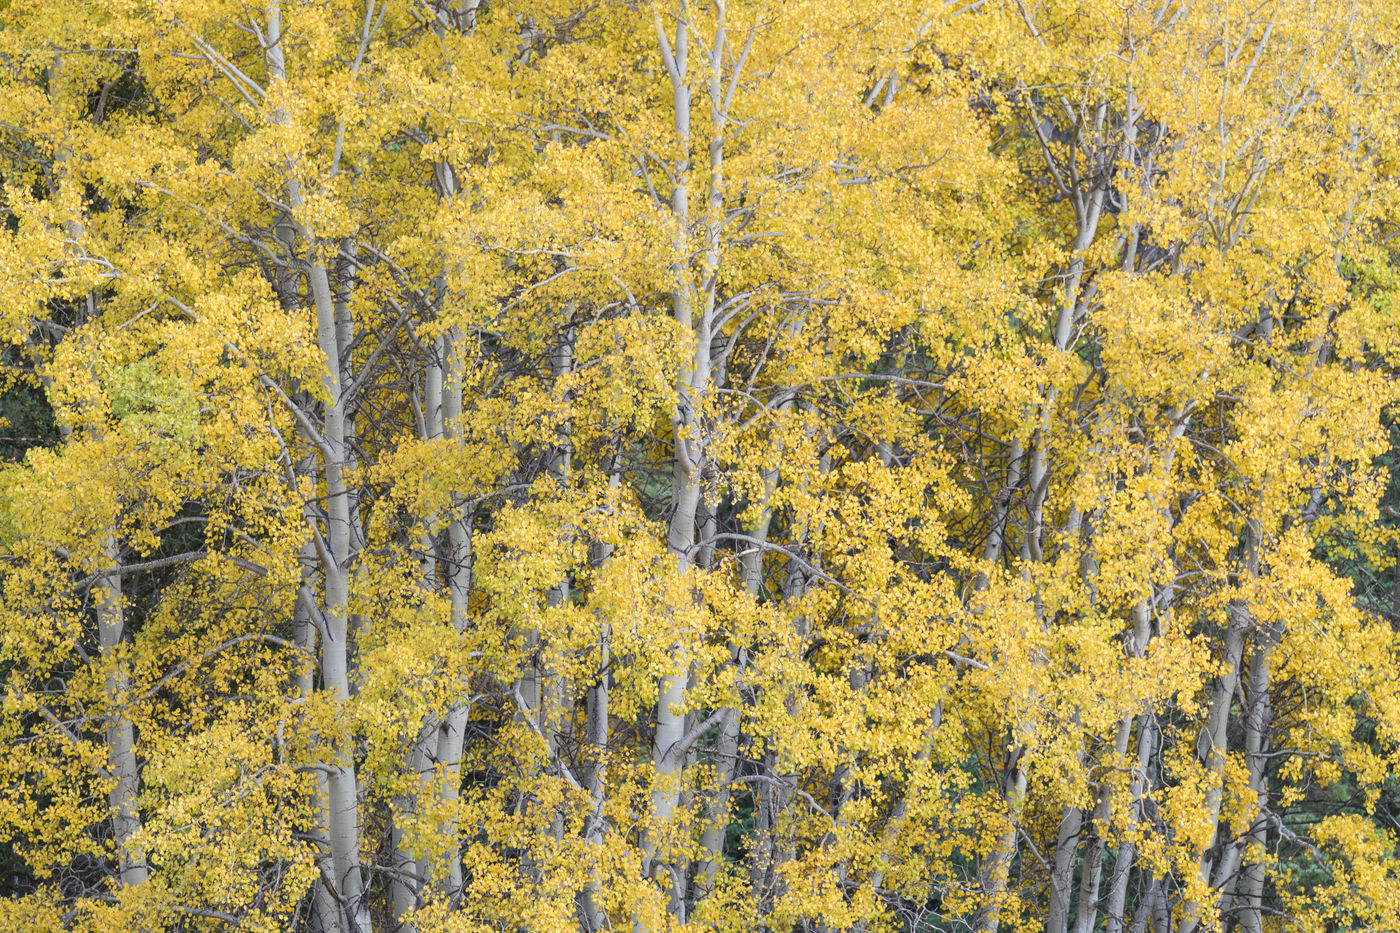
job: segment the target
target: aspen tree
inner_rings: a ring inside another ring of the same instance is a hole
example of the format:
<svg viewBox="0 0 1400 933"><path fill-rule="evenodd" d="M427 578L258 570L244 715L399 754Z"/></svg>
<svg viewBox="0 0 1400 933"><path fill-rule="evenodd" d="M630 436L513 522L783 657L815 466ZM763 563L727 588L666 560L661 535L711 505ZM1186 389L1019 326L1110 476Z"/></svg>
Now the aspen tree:
<svg viewBox="0 0 1400 933"><path fill-rule="evenodd" d="M1223 930L1397 928L1392 776L1400 761L1395 622L1396 183L1394 16L1371 0L1103 4L982 0L904 4L388 0L11 3L0 18L0 414L49 413L0 471L0 861L15 923L38 929L577 930Z"/></svg>

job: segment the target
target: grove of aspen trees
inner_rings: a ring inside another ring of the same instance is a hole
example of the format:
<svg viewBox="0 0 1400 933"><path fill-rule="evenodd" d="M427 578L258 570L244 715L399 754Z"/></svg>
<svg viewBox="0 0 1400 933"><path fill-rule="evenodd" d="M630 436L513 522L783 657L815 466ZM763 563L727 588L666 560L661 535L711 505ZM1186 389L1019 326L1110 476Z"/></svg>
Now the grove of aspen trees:
<svg viewBox="0 0 1400 933"><path fill-rule="evenodd" d="M303 933L1326 933L1400 930L1400 1L1349 0L0 0L0 930Z"/></svg>

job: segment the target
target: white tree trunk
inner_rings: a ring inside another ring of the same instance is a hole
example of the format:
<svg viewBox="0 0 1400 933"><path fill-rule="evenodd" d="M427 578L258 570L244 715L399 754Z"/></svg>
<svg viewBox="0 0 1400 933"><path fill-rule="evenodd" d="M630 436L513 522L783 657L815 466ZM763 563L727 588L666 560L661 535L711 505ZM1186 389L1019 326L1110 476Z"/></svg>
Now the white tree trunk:
<svg viewBox="0 0 1400 933"><path fill-rule="evenodd" d="M348 572L359 537L352 525L351 491L345 480L347 438L352 428L346 414L341 363L346 348L339 343L344 322L338 321L326 263L326 246L293 217L307 250L306 268L315 317L318 346L325 360L321 386L325 396L320 451L326 495L325 528L319 553L324 583L322 615L324 627L320 653L321 686L338 709L348 703L351 693L349 664L351 658ZM340 905L346 928L356 933L372 929L360 855L360 815L352 736L342 727L334 735L323 735L319 751L326 780L325 814L333 877L326 880ZM287 80L279 0L270 0L267 8L266 55L269 84ZM304 200L295 165L287 165L285 181L288 204L294 214L303 207ZM279 109L271 114L273 124L287 124L289 116Z"/></svg>
<svg viewBox="0 0 1400 933"><path fill-rule="evenodd" d="M125 613L121 584L120 555L115 541L109 536L103 541L103 559L113 571L93 584L91 592L97 623L100 651L105 667L104 694L107 710L105 731L108 755L108 769L115 780L108 797L118 858L119 878L124 887L147 881L148 874L144 859L132 844L142 827L137 801L139 790L139 773L135 750L135 737L133 722L123 711L129 686L125 660L119 655L125 636Z"/></svg>
<svg viewBox="0 0 1400 933"><path fill-rule="evenodd" d="M658 11L656 18L659 47L672 86L674 162L671 173L672 193L671 202L674 248L672 307L675 321L694 335L694 355L678 375L677 401L672 417L673 453L672 510L666 542L678 575L685 576L693 570L697 510L701 499L702 439L696 405L709 377L710 332L707 314L694 315L689 259L689 226L690 120L691 94L687 79L690 22L688 8L681 2L678 6L674 46L669 39ZM677 807L686 749L679 747L685 732L684 700L690 673L689 651L682 634L668 649L669 670L660 677L652 754L653 779L649 819L641 841L643 873L662 885L669 913L674 916L682 910L685 872L668 851L658 851L659 837L667 831Z"/></svg>

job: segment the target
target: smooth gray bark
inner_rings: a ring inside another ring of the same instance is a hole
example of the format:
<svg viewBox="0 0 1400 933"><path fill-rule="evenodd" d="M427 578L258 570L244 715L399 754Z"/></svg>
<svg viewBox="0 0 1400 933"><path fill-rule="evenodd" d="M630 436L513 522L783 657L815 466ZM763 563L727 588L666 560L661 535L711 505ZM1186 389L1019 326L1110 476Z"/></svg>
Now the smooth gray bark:
<svg viewBox="0 0 1400 933"><path fill-rule="evenodd" d="M331 698L333 708L342 707L350 700L351 628L349 614L349 573L358 536L352 517L352 494L345 477L348 456L347 439L354 433L345 405L342 365L348 348L340 345L344 324L338 317L326 262L333 249L300 224L294 215L305 204L296 165L287 164L284 182L294 225L306 251L305 270L309 284L318 346L324 359L322 433L318 446L326 494L324 533L314 527L323 580L322 633L320 654L321 690ZM345 930L364 933L372 928L360 854L359 795L351 736L340 728L336 734L322 734L323 745L317 750L326 779L324 824L328 829L331 877L322 879L338 902ZM265 56L270 84L287 81L280 0L269 0L267 12ZM271 114L273 124L287 124L289 116L279 109Z"/></svg>
<svg viewBox="0 0 1400 933"><path fill-rule="evenodd" d="M125 660L120 654L125 638L125 609L121 586L121 574L119 569L95 581L90 592L96 616L100 651L104 664L104 698L107 708L105 728L108 768L115 781L108 795L118 859L119 878L124 887L147 881L148 873L144 859L132 844L142 825L137 803L140 779L135 750L135 732L133 723L124 711L129 686ZM109 536L103 541L103 558L108 567L120 568L120 556L116 542Z"/></svg>
<svg viewBox="0 0 1400 933"><path fill-rule="evenodd" d="M695 354L677 376L677 400L672 417L673 457L673 504L666 544L680 576L692 572L696 539L696 518L702 492L703 442L696 408L710 375L709 355L711 346L707 315L695 315L689 260L690 203L689 199L691 91L688 82L690 13L682 0L677 9L674 44L668 37L659 12L655 13L659 48L671 84L675 162L671 172L671 220L674 252L672 306L674 321L694 335ZM659 851L660 837L667 832L680 798L680 781L686 751L680 744L685 732L684 700L690 673L690 655L683 639L677 639L668 649L669 670L660 677L652 755L653 781L648 822L641 839L643 873L661 885L670 915L682 911L685 869L668 851Z"/></svg>

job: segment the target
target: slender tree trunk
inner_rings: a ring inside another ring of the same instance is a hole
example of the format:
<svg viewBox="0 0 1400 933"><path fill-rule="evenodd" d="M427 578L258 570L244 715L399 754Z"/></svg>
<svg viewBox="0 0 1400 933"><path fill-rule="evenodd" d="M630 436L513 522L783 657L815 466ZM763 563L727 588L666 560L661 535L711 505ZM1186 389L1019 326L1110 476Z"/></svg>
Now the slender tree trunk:
<svg viewBox="0 0 1400 933"><path fill-rule="evenodd" d="M1074 339L1074 325L1089 298L1083 290L1084 256L1094 241L1107 191L1100 180L1087 190L1069 192L1075 209L1076 233L1071 246L1071 261L1066 272L1064 290L1053 333L1055 349L1062 353L1069 351ZM1039 561L1043 558L1044 514L1049 482L1047 459L1049 438L1059 391L1049 385L1032 454L1028 478L1029 520L1022 547L1022 559ZM1046 933L1065 933L1071 910L1074 864L1083 833L1083 812L1077 807L1068 807L1062 817L1052 863L1049 910L1045 926ZM1101 871L1102 845L1100 834L1093 831L1093 822L1107 817L1109 800L1106 787L1096 804L1081 879L1078 923L1083 925L1086 915L1092 918ZM1119 152L1131 146L1136 136L1136 124L1130 101ZM1125 753L1131 724L1131 716L1120 725L1114 746L1118 759ZM1096 108L1096 126L1101 126L1108 117L1107 104L1101 101ZM1142 618L1134 620L1135 629L1145 625L1145 603L1138 606ZM1135 644L1145 644L1145 634Z"/></svg>
<svg viewBox="0 0 1400 933"><path fill-rule="evenodd" d="M318 619L320 611L313 589L314 569L319 563L314 546L309 540L302 547L299 560L302 578L293 618L295 643L303 655L296 673L293 686L298 700L310 699L315 689L315 676L318 669ZM344 928L339 907L325 879L333 878L334 866L329 853L329 784L326 772L317 761L314 773L316 784L314 805L318 818L315 834L322 852L316 857L320 877L312 884L311 909L316 928L321 931L339 931ZM314 515L307 514L308 525L314 521ZM313 744L319 746L319 739L313 739Z"/></svg>
<svg viewBox="0 0 1400 933"><path fill-rule="evenodd" d="M1044 929L1048 933L1066 933L1070 914L1075 858L1079 850L1079 842L1084 828L1083 811L1079 807L1071 805L1066 807L1060 821L1053 857L1050 885L1050 902ZM1085 872L1089 871L1086 863Z"/></svg>
<svg viewBox="0 0 1400 933"><path fill-rule="evenodd" d="M401 933L410 933L413 929L409 915L418 906L419 894L425 878L407 829L422 829L413 825L421 812L423 803L429 800L434 790L433 772L437 742L441 721L437 715L428 715L422 722L407 751L405 767L411 783L407 792L396 798L391 831L394 874L390 877L391 898L395 921ZM440 440L443 435L443 377L446 337L441 337L433 343L431 356L425 363L420 405L421 415L420 433L424 441ZM429 594L438 590L438 549L434 532L440 516L432 515L427 518L420 540L422 589Z"/></svg>
<svg viewBox="0 0 1400 933"><path fill-rule="evenodd" d="M609 737L609 676L607 669L611 660L609 640L605 632L599 647L600 669L597 682L589 689L586 702L587 724L586 738L588 747L583 786L588 795L590 809L585 821L583 836L587 845L600 850L604 839L603 809L606 799L607 764L606 760ZM608 919L601 906L601 892L597 878L591 875L580 895L580 913L585 933L601 933Z"/></svg>
<svg viewBox="0 0 1400 933"><path fill-rule="evenodd" d="M411 799L403 800L405 819L412 819L425 803L436 797L444 814L436 827L419 826L419 831L430 835L422 860L396 841L397 860L403 877L395 880L395 913L402 926L405 912L420 899L426 883L439 898L450 899L462 886L456 806L460 793L461 765L470 699L470 685L464 679L456 691L458 698L443 715L426 716L407 759L410 773L417 776ZM441 549L432 535L424 533L424 588L437 589L442 576L450 606L450 623L457 634L466 632L468 600L471 583L471 514L455 501ZM438 338L424 375L423 406L425 440L450 440L455 436L462 407L462 366L458 335L451 330ZM428 524L436 528L441 516L434 516Z"/></svg>
<svg viewBox="0 0 1400 933"><path fill-rule="evenodd" d="M437 832L444 849L440 868L435 862L432 878L437 894L447 898L456 897L463 884L463 872L459 846L460 831L457 810L461 789L465 735L470 713L470 685L464 676L458 690L458 699L448 711L439 728L437 740L437 759L441 773L441 796L444 806L444 821ZM467 631L469 623L468 608L472 577L472 514L464 511L450 522L448 529L447 564L446 578L451 606L451 620L454 630L460 635ZM460 387L457 391L460 402Z"/></svg>
<svg viewBox="0 0 1400 933"><path fill-rule="evenodd" d="M463 884L463 872L459 848L460 831L456 808L460 797L465 736L470 713L471 685L464 674L457 688L457 697L440 724L437 738L436 759L441 772L441 797L444 804L444 823L439 827L438 836L444 848L440 865L435 863L432 878L437 893L443 897L456 897ZM450 604L450 623L459 637L469 628L469 600L473 576L472 512L459 498L454 504L454 513L448 524L444 558L446 586ZM443 337L443 354L445 366L443 398L443 432L448 439L460 438L465 372L465 362L462 335L454 329Z"/></svg>
<svg viewBox="0 0 1400 933"><path fill-rule="evenodd" d="M1085 849L1074 933L1091 933L1095 924L1112 804L1112 786L1105 779L1098 793L1090 827L1091 837ZM1115 767L1127 757L1135 716L1129 715L1121 720L1115 737L1111 767Z"/></svg>
<svg viewBox="0 0 1400 933"><path fill-rule="evenodd" d="M540 678L538 728L545 741L548 767L559 777L561 745L567 745L570 738L570 717L564 712L570 690L564 679L549 663L547 654L537 656L538 673ZM551 362L551 373L556 385L574 372L573 328L567 321L573 318L575 306L571 301L563 308L566 321L557 338ZM561 494L567 491L573 462L573 451L570 426L566 423L561 429L557 444L549 459L548 473ZM572 602L572 584L567 572L546 595L546 603L551 608L562 608ZM564 813L557 807L550 820L550 836L557 841L564 837ZM571 550L572 532L565 528L562 546L566 551Z"/></svg>
<svg viewBox="0 0 1400 933"><path fill-rule="evenodd" d="M675 321L694 336L694 356L678 375L677 401L672 418L673 450L673 505L666 543L678 574L684 577L692 571L696 538L696 519L702 491L703 439L697 406L710 374L710 339L708 314L693 314L693 287L690 280L689 241L690 108L691 95L687 79L689 55L689 12L683 1L679 5L673 45L658 12L656 16L659 47L672 87L674 164L671 175L672 191L671 203L674 249L672 308ZM680 745L685 729L684 699L690 674L690 655L682 634L668 649L670 670L660 678L652 755L653 783L648 824L642 838L643 873L662 885L669 913L675 917L683 908L685 868L668 852L658 852L660 836L667 833L678 804L685 751Z"/></svg>
<svg viewBox="0 0 1400 933"><path fill-rule="evenodd" d="M351 695L350 668L352 653L349 607L349 572L358 535L352 525L352 493L346 481L347 441L353 432L345 407L342 362L345 348L339 342L344 323L338 320L326 262L326 246L311 232L298 228L308 251L306 268L315 316L318 345L324 359L322 437L319 446L326 497L325 531L319 549L324 584L323 631L320 662L322 690L329 694L337 711L348 703ZM321 755L327 779L326 814L334 877L328 879L339 901L348 930L359 933L372 929L360 856L359 798L352 737L339 723L323 734ZM280 0L270 0L267 8L266 55L269 83L286 81ZM304 201L295 166L288 164L285 181L288 204L295 218ZM287 124L289 115L279 109L270 116L274 124Z"/></svg>
<svg viewBox="0 0 1400 933"><path fill-rule="evenodd" d="M1261 906L1264 866L1257 861L1248 861L1250 846L1263 847L1267 826L1260 815L1242 836L1231 840L1225 847L1214 875L1213 886L1218 890L1230 889L1229 904L1241 930L1257 933L1262 927ZM1261 807L1267 806L1267 787L1265 783L1267 760L1263 755L1269 722L1269 688L1272 669L1272 655L1276 640L1272 632L1263 633L1250 658L1244 725L1244 755L1251 791L1257 798Z"/></svg>
<svg viewBox="0 0 1400 933"><path fill-rule="evenodd" d="M781 817L791 802L797 778L787 766L782 750L770 745L762 761L751 851L750 878L753 900L764 909L769 909L786 893L781 868L795 857L792 835L783 833ZM789 560L781 596L782 602L795 607L806 596L810 585L808 568L798 561ZM812 567L819 568L821 561L812 544L821 538L822 524L812 527L798 526L794 545L808 550L807 558ZM799 608L794 615L794 644L803 645L810 636L810 621ZM818 460L817 469L820 476L828 476L831 460L829 452L824 451ZM783 700L789 714L794 713L797 699L793 691L788 689Z"/></svg>
<svg viewBox="0 0 1400 933"><path fill-rule="evenodd" d="M100 651L105 666L104 695L107 711L105 730L108 754L108 768L115 781L108 795L115 841L118 853L119 876L122 886L137 885L147 880L148 874L144 859L133 844L142 827L137 801L139 790L139 774L135 750L135 730L131 720L124 711L129 686L125 660L120 653L125 639L125 615L122 591L119 549L114 539L108 536L102 547L104 563L114 570L93 584L91 594L97 621Z"/></svg>
<svg viewBox="0 0 1400 933"><path fill-rule="evenodd" d="M705 860L697 885L697 893L701 898L714 890L723 853L740 738L740 710L737 706L725 711L718 730L714 760L716 790L708 815L709 821L702 836ZM743 589L750 599L758 599L762 585L763 549L766 543L773 514L768 502L776 488L777 471L765 471L763 476L765 493L759 513L748 533L750 539L739 559ZM732 647L736 678L742 674L746 659L746 651L741 647Z"/></svg>
<svg viewBox="0 0 1400 933"><path fill-rule="evenodd" d="M101 559L105 573L94 581L89 592L97 627L99 653L104 666L103 698L106 709L104 732L107 749L107 776L114 782L107 795L117 856L117 874L122 887L146 882L149 870L133 842L143 829L138 804L140 776L134 724L125 710L129 688L128 663L121 650L126 641L126 609L123 595L121 554L114 530L102 534ZM65 143L55 148L52 192L58 195L71 183L67 164L71 155ZM53 102L65 97L63 55L54 55L48 69L48 91ZM75 243L81 243L86 235L84 222L72 218L63 224L65 235ZM87 293L86 308L78 320L91 322L97 315L97 294ZM70 439L71 429L60 420L59 431L65 443ZM94 438L101 439L101 423L90 425ZM52 393L54 387L50 377L42 376L46 391Z"/></svg>
<svg viewBox="0 0 1400 933"><path fill-rule="evenodd" d="M434 719L434 731L424 739L425 754L436 763L437 791L445 815L436 832L437 852L426 875L439 897L451 899L463 886L456 809L460 797L461 769L470 705L470 683L463 677L456 700L441 719ZM425 426L430 437L452 439L460 436L465 372L463 334L453 327L438 337L435 354L425 374ZM459 635L467 632L472 570L472 515L458 496L454 496L453 512L447 523L446 545L441 556L453 630ZM458 17L449 16L446 7L440 8L432 27L440 39L453 29L473 30L479 0L466 0L458 6ZM440 201L453 201L458 196L457 173L446 159L434 164L434 177ZM439 316L446 297L446 284L439 284ZM432 584L436 585L438 569L434 566Z"/></svg>
<svg viewBox="0 0 1400 933"><path fill-rule="evenodd" d="M1241 661L1247 633L1253 626L1252 615L1244 602L1237 600L1230 604L1223 654L1223 667L1213 690L1206 723L1197 743L1198 757L1207 770L1203 818L1211 828L1211 841L1200 856L1198 881L1209 890L1212 883L1210 854L1218 838L1224 769L1227 762L1227 733L1230 710L1233 705L1241 671ZM1185 914L1179 928L1180 933L1192 933L1209 923L1216 903L1187 902ZM1251 530L1249 550L1253 550L1254 535Z"/></svg>
<svg viewBox="0 0 1400 933"><path fill-rule="evenodd" d="M1007 823L992 852L983 862L979 870L978 883L984 902L974 919L973 928L979 933L995 933L999 926L1000 912L1004 905L1009 874L1017 849L1017 839L1022 808L1025 799L1027 779L1019 760L1024 754L1024 747L1019 747L1007 753L1004 766L1001 793L1007 807Z"/></svg>
<svg viewBox="0 0 1400 933"><path fill-rule="evenodd" d="M1107 904L1105 908L1105 933L1122 933L1126 923L1125 908L1136 852L1135 844L1129 839L1123 839L1115 855ZM1138 718L1138 756L1129 791L1131 800L1128 818L1135 823L1141 817L1144 797L1148 783L1148 774L1159 736L1155 718L1147 713Z"/></svg>
<svg viewBox="0 0 1400 933"><path fill-rule="evenodd" d="M586 843L597 852L602 848L606 829L603 812L606 801L608 747L610 738L610 691L611 635L606 621L600 619L597 681L588 689L586 701L586 748L584 754L583 785L589 799L589 812L584 823L583 834ZM592 872L578 898L582 933L600 933L605 929L608 919L601 902L602 893L596 873ZM602 567L612 554L612 545L600 542L592 545L589 562L596 568ZM614 467L609 471L607 505L608 510L615 508L620 490L620 475Z"/></svg>

